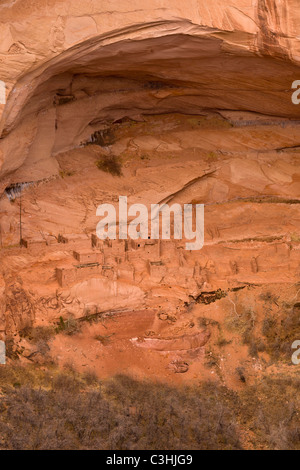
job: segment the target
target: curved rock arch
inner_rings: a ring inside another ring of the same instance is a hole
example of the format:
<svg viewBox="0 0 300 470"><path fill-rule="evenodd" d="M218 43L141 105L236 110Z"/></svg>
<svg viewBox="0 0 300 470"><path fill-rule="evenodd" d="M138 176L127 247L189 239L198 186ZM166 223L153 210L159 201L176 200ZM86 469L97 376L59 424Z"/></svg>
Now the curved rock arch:
<svg viewBox="0 0 300 470"><path fill-rule="evenodd" d="M228 32L196 25L186 20L173 21L162 21L140 24L94 37L75 45L21 77L9 95L1 121L2 137L0 144L0 175L5 183L21 179L19 173L11 179L15 171L25 165L28 171L30 165L37 170L35 180L57 173L57 165L52 155L79 145L96 131L99 124L105 121L151 114L174 112L197 114L204 109L239 110L286 117L298 117L299 111L291 102L290 87L299 68L288 59L263 56L258 51L250 52L248 45L256 38L248 33L238 31Z"/></svg>

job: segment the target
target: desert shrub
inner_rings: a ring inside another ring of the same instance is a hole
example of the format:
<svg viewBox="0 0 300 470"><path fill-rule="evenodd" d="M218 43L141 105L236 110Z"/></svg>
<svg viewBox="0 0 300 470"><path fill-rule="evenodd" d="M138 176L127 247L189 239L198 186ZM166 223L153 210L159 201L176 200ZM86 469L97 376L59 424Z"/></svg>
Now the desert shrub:
<svg viewBox="0 0 300 470"><path fill-rule="evenodd" d="M244 332L242 337L243 341L244 344L248 345L248 349L250 357L258 357L258 353L260 352L264 352L266 348L264 343L262 339L260 338L255 337L253 329L253 327L248 327Z"/></svg>
<svg viewBox="0 0 300 470"><path fill-rule="evenodd" d="M108 345L111 341L111 337L114 335L112 334L108 335L96 335L94 338L98 341L103 345Z"/></svg>
<svg viewBox="0 0 300 470"><path fill-rule="evenodd" d="M216 372L219 373L220 363L220 357L219 355L215 353L216 352L212 350L210 351L206 351L205 356L205 361L204 363L207 368L215 368Z"/></svg>
<svg viewBox="0 0 300 470"><path fill-rule="evenodd" d="M64 389L58 391L37 389L33 389L26 387L22 387L9 393L0 403L5 419L0 421L0 432L3 439L0 448L37 450L42 449L86 449L92 444L94 448L105 448L106 438L111 426L108 401L103 400L100 391L82 395Z"/></svg>
<svg viewBox="0 0 300 470"><path fill-rule="evenodd" d="M294 307L283 309L280 317L275 319L274 317L268 316L264 319L262 327L262 333L266 339L266 349L273 360L286 360L290 361L291 353L291 345L295 340L300 338L300 318L298 309Z"/></svg>
<svg viewBox="0 0 300 470"><path fill-rule="evenodd" d="M239 366L234 373L244 386L237 393L215 383L203 383L197 386L175 388L165 384L146 381L137 381L127 376L121 375L107 381L89 380L86 375L81 376L73 372L64 372L54 369L44 372L36 367L8 366L0 369L0 449L65 449L144 450L241 449L244 435L250 436L252 447L259 449L273 449L300 450L300 424L299 417L300 399L299 395L300 383L297 373L275 377L263 377L255 383L248 385L244 368Z"/></svg>
<svg viewBox="0 0 300 470"><path fill-rule="evenodd" d="M137 425L133 428L135 432L131 436L133 448L152 449L240 449L233 413L230 407L230 403L235 403L237 399L236 395L224 387L220 387L215 384L205 384L200 387L191 388L183 387L178 389L170 387L164 384L148 382L138 382L127 376L119 376L107 384L106 391L117 403L123 402L125 408L129 410L134 408L134 414L129 413L130 419ZM114 444L118 448L126 448L128 435L126 432L125 435L117 434Z"/></svg>
<svg viewBox="0 0 300 470"><path fill-rule="evenodd" d="M246 383L245 370L243 367L237 367L236 369L236 373L239 379L242 383Z"/></svg>
<svg viewBox="0 0 300 470"><path fill-rule="evenodd" d="M55 327L55 332L58 333L62 332L68 335L72 335L80 332L81 328L79 323L76 319L72 318L68 318L67 320L64 320L63 317L60 317L56 329Z"/></svg>
<svg viewBox="0 0 300 470"><path fill-rule="evenodd" d="M43 341L47 343L55 334L55 330L52 326L43 327L39 326L41 327L26 327L22 330L20 332L20 336L27 339L33 343L37 343Z"/></svg>
<svg viewBox="0 0 300 470"><path fill-rule="evenodd" d="M248 346L249 356L254 357L258 357L258 353L260 352L264 352L266 349L266 347L264 343L261 339L257 338L253 338L248 344Z"/></svg>
<svg viewBox="0 0 300 470"><path fill-rule="evenodd" d="M9 365L11 366L0 367L0 390L6 390L13 387L17 384L17 386L29 386L34 387L43 386L48 387L51 382L51 377L49 372L43 372L38 368L32 365L33 366Z"/></svg>
<svg viewBox="0 0 300 470"><path fill-rule="evenodd" d="M217 345L220 347L223 347L232 343L232 340L227 340L223 337L221 335L217 341Z"/></svg>
<svg viewBox="0 0 300 470"><path fill-rule="evenodd" d="M278 378L274 378L266 377L258 384L244 388L241 394L241 417L247 429L251 429L254 433L256 446L263 449L286 450L300 450L300 425L298 413L300 403L299 396L299 379L289 376Z"/></svg>
<svg viewBox="0 0 300 470"><path fill-rule="evenodd" d="M198 317L197 320L198 326L201 327L212 326L216 326L220 327L220 323L217 321L213 319L204 317Z"/></svg>
<svg viewBox="0 0 300 470"><path fill-rule="evenodd" d="M114 176L121 176L122 172L122 167L120 162L117 158L116 156L112 155L108 156L104 156L99 159L96 163L97 168Z"/></svg>
<svg viewBox="0 0 300 470"><path fill-rule="evenodd" d="M271 317L272 316L268 316L264 318L262 325L262 334L267 337L271 334L277 323L275 318Z"/></svg>
<svg viewBox="0 0 300 470"><path fill-rule="evenodd" d="M243 342L246 344L252 334L254 325L253 318L253 312L245 310L241 315L228 315L225 319L224 325L227 330L231 332L235 332L242 336Z"/></svg>
<svg viewBox="0 0 300 470"><path fill-rule="evenodd" d="M0 396L0 449L106 449L123 450L146 449L178 449L182 450L193 449L239 449L241 446L238 438L233 410L237 399L236 394L222 387L207 384L202 387L176 389L159 383L139 382L125 376L120 376L101 385L97 381L93 388L87 388L83 379L59 373L46 388L21 384L17 389L13 387L6 389L5 394Z"/></svg>
<svg viewBox="0 0 300 470"><path fill-rule="evenodd" d="M265 292L260 294L260 299L264 301L265 302L275 303L277 306L279 298L279 297L273 294L269 291Z"/></svg>
<svg viewBox="0 0 300 470"><path fill-rule="evenodd" d="M53 389L56 391L63 391L71 393L75 393L79 391L81 383L80 382L76 376L63 373L60 373L54 377L52 384Z"/></svg>
<svg viewBox="0 0 300 470"><path fill-rule="evenodd" d="M98 378L96 374L93 370L89 370L84 374L83 378L87 385L94 385L98 383L99 382Z"/></svg>
<svg viewBox="0 0 300 470"><path fill-rule="evenodd" d="M59 173L60 177L63 179L70 176L72 176L76 173L74 171L64 170L60 170Z"/></svg>

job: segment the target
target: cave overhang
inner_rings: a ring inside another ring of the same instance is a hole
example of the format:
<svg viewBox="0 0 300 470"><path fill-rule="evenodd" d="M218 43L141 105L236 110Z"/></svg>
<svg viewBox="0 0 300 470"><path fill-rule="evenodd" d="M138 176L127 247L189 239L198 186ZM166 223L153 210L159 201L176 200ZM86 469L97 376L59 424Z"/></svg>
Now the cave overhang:
<svg viewBox="0 0 300 470"><path fill-rule="evenodd" d="M48 173L57 171L54 159L49 164L51 156L79 145L95 132L103 123L120 119L125 116L135 118L141 115L177 112L195 114L205 109L247 111L290 119L299 119L299 110L291 101L291 86L300 69L286 57L276 57L250 51L247 45L253 40L247 32L226 32L210 28L197 26L187 21L171 22L160 21L153 24L140 24L135 27L95 37L74 46L21 77L10 93L3 113L0 128L0 179L6 179L23 166L48 167Z"/></svg>

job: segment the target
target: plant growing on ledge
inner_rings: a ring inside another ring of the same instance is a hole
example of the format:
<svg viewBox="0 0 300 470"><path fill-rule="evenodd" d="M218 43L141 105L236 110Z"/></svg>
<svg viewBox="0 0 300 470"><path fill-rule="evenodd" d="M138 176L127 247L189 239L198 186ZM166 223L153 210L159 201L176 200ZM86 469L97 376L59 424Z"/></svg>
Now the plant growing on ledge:
<svg viewBox="0 0 300 470"><path fill-rule="evenodd" d="M97 160L96 165L99 169L105 172L109 173L114 176L121 176L122 174L122 167L120 162L117 158L116 156L112 155L108 156L104 156L100 158L102 159Z"/></svg>
<svg viewBox="0 0 300 470"><path fill-rule="evenodd" d="M59 173L60 176L63 180L65 177L72 176L76 173L74 171L62 170L60 170Z"/></svg>

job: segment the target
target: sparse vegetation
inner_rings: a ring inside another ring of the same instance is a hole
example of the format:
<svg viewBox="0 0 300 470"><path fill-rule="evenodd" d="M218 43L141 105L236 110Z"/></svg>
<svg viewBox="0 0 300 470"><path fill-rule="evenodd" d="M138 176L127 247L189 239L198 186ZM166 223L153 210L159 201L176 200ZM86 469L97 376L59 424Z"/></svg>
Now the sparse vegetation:
<svg viewBox="0 0 300 470"><path fill-rule="evenodd" d="M277 450L300 450L300 424L298 411L300 403L299 396L299 389L300 383L297 375L282 375L279 377L264 377L263 380L254 385L245 387L243 393L241 393L241 421L246 428L251 430L254 433L252 441L255 448Z"/></svg>
<svg viewBox="0 0 300 470"><path fill-rule="evenodd" d="M125 376L120 376L101 384L95 377L80 376L71 372L63 373L54 370L43 375L39 369L16 368L12 370L0 369L0 387L3 393L0 398L1 418L0 416L1 449L106 449L123 450L148 449L241 449L233 411L230 407L237 399L236 394L222 387L206 384L198 388L184 388L176 389L159 383L139 382Z"/></svg>
<svg viewBox="0 0 300 470"><path fill-rule="evenodd" d="M219 322L213 319L204 317L198 317L197 322L199 327L214 326L220 326Z"/></svg>
<svg viewBox="0 0 300 470"><path fill-rule="evenodd" d="M96 334L95 339L98 341L102 344L105 345L109 344L111 340L111 337L114 335L112 334L109 335L97 335Z"/></svg>
<svg viewBox="0 0 300 470"><path fill-rule="evenodd" d="M121 176L122 174L122 166L120 162L117 158L116 156L112 155L108 156L104 156L100 158L102 159L97 160L96 165L98 169L103 171L109 173L114 176Z"/></svg>
<svg viewBox="0 0 300 470"><path fill-rule="evenodd" d="M47 342L54 336L55 332L54 328L50 326L44 327L39 326L41 327L26 327L22 330L20 332L20 337L26 338L30 341L35 344L41 341L43 341Z"/></svg>
<svg viewBox="0 0 300 470"><path fill-rule="evenodd" d="M223 347L227 345L232 343L232 340L227 340L222 336L220 336L216 343L219 347Z"/></svg>
<svg viewBox="0 0 300 470"><path fill-rule="evenodd" d="M277 305L278 305L278 296L274 295L272 292L268 291L266 292L265 292L260 295L260 299L264 301L264 302L268 302L273 303Z"/></svg>
<svg viewBox="0 0 300 470"><path fill-rule="evenodd" d="M237 333L245 340L246 335L249 335L249 332L252 331L253 325L250 311L246 311L239 316L235 315L230 315L225 319L225 323L224 324L226 328L228 331L232 331Z"/></svg>
<svg viewBox="0 0 300 470"><path fill-rule="evenodd" d="M55 327L55 332L58 333L62 332L68 335L72 335L80 332L80 327L79 323L76 319L72 318L67 318L69 319L65 320L61 317L60 317L59 321L56 328Z"/></svg>
<svg viewBox="0 0 300 470"><path fill-rule="evenodd" d="M74 171L64 170L60 170L59 173L60 177L63 179L67 177L73 176L75 173Z"/></svg>
<svg viewBox="0 0 300 470"><path fill-rule="evenodd" d="M300 338L300 321L299 308L297 308L297 303L293 307L287 308L280 317L275 317L268 315L264 320L262 326L262 333L265 338L267 352L273 360L286 360L290 361L291 349L292 342L296 339Z"/></svg>
<svg viewBox="0 0 300 470"><path fill-rule="evenodd" d="M220 363L220 359L219 355L215 353L216 352L212 350L210 351L206 351L205 358L205 366L208 368L215 368L217 372L219 371Z"/></svg>
<svg viewBox="0 0 300 470"><path fill-rule="evenodd" d="M235 369L236 378L244 385L237 393L213 382L190 387L171 387L164 384L147 381L137 381L127 376L120 376L101 382L92 370L81 376L71 369L62 372L55 367L44 370L35 366L21 367L12 364L8 366L0 366L0 449L32 450L47 449L167 450L178 449L241 449L248 446L249 442L244 442L245 432L251 434L251 447L259 449L277 449L300 450L300 423L298 413L300 405L299 391L300 383L297 373L282 374L278 377L263 377L254 384L248 385L246 370L241 366ZM209 357L212 367L217 365L213 352Z"/></svg>
<svg viewBox="0 0 300 470"><path fill-rule="evenodd" d="M207 152L206 158L210 161L214 161L218 160L218 156L217 153L216 153L212 151L208 153Z"/></svg>
<svg viewBox="0 0 300 470"><path fill-rule="evenodd" d="M246 383L245 370L243 367L237 367L236 370L237 375L239 379L242 383Z"/></svg>

